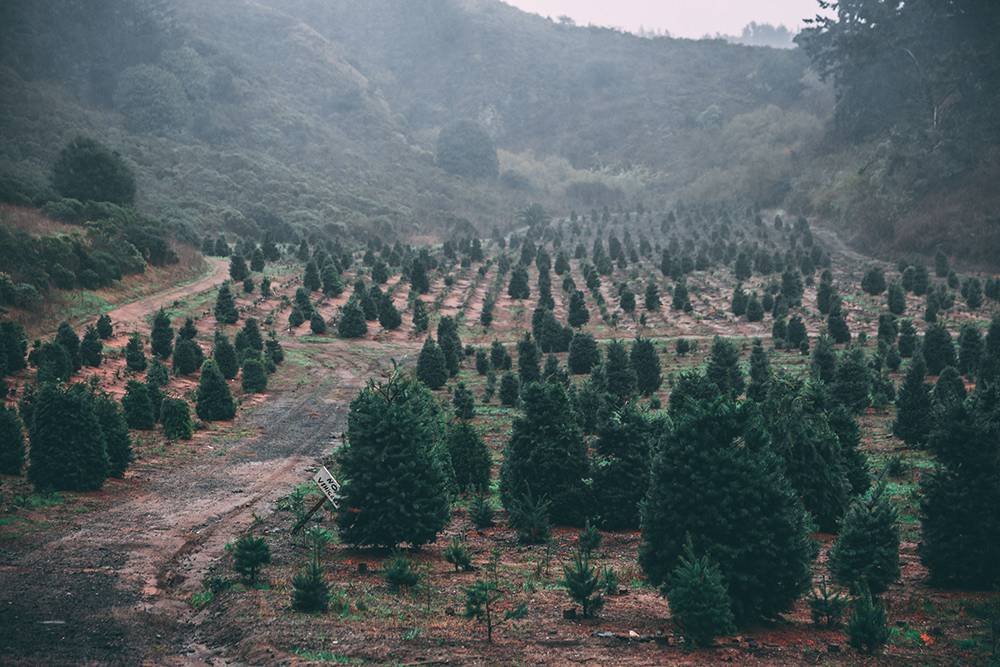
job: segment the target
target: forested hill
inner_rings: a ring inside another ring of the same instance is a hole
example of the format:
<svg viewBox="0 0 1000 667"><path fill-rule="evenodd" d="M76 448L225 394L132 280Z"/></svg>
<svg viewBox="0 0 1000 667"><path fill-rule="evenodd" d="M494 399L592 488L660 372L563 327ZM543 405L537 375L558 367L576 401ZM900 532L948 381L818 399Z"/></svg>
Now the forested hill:
<svg viewBox="0 0 1000 667"><path fill-rule="evenodd" d="M800 53L729 45L721 41L649 40L613 31L558 25L494 1L435 0L358 2L307 2L276 0L95 0L88 2L40 3L16 0L0 7L0 85L4 91L0 121L0 171L31 199L46 188L50 166L63 145L78 134L90 135L122 153L138 171L140 205L166 216L241 232L269 213L307 229L342 223L412 232L464 217L482 228L512 219L516 211L534 200L556 207L595 205L668 195L694 183L696 193L713 189L715 181L697 188L706 173L738 171L742 164L724 131L735 119L785 134L761 148L769 161L801 140L782 127L818 129L820 122L804 109L819 88L802 84L806 61ZM438 168L435 153L438 132L462 119L482 124L501 151L496 178L470 180ZM766 190L788 176L787 158L780 158L777 177L745 185ZM821 99L811 111L826 112Z"/></svg>

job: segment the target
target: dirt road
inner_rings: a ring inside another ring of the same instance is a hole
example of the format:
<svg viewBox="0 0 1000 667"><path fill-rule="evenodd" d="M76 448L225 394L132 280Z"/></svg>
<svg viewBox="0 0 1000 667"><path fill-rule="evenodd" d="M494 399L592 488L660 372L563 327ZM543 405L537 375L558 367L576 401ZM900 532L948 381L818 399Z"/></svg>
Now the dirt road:
<svg viewBox="0 0 1000 667"><path fill-rule="evenodd" d="M193 282L181 285L158 293L152 296L124 304L107 313L116 325L124 325L127 330L128 325L140 322L148 315L163 307L167 307L174 302L190 295L200 293L217 286L229 278L227 259L207 257L205 259L210 265L211 269L207 274Z"/></svg>
<svg viewBox="0 0 1000 667"><path fill-rule="evenodd" d="M77 516L72 525L45 529L0 547L0 663L21 665L140 664L228 664L199 642L197 615L186 602L199 589L207 566L223 555L224 547L251 523L254 514L267 514L276 500L310 477L305 469L333 447L331 441L344 430L348 404L366 380L390 363L387 358L350 356L347 346L333 344L322 352L324 363L295 371L308 376L294 389L279 393L240 415L233 431L242 435L227 442L205 438L194 442L195 456L187 463L137 465L122 482L109 482L95 511Z"/></svg>

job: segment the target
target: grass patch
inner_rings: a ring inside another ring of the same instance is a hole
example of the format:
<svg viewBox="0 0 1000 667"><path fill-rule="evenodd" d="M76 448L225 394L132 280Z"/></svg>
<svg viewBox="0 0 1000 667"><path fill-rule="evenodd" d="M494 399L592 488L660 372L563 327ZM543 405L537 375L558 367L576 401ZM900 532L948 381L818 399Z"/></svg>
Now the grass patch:
<svg viewBox="0 0 1000 667"><path fill-rule="evenodd" d="M294 655L308 661L321 662L327 662L339 664L361 664L365 661L359 658L355 658L327 651L315 651L297 647L291 650Z"/></svg>

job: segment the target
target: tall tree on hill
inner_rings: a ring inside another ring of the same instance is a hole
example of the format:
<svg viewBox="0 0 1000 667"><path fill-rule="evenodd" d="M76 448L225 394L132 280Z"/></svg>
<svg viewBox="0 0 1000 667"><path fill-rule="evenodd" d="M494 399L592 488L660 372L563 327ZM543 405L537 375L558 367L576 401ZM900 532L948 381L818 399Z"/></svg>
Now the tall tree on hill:
<svg viewBox="0 0 1000 667"><path fill-rule="evenodd" d="M541 380L541 354L537 346L530 333L525 333L524 337L519 341L517 346L518 366L518 375L522 386Z"/></svg>
<svg viewBox="0 0 1000 667"><path fill-rule="evenodd" d="M586 374L590 372L593 366L600 362L600 353L595 340L591 334L584 332L576 332L571 340L569 349L568 368L572 374Z"/></svg>
<svg viewBox="0 0 1000 667"><path fill-rule="evenodd" d="M464 353L464 349L458 331L458 326L455 320L449 316L441 316L437 326L437 337L438 343L444 353L449 374L453 376L458 374Z"/></svg>
<svg viewBox="0 0 1000 667"><path fill-rule="evenodd" d="M570 298L568 317L568 322L572 327L577 328L581 327L589 321L589 312L586 305L583 292L579 290L575 290Z"/></svg>
<svg viewBox="0 0 1000 667"><path fill-rule="evenodd" d="M0 474L7 475L20 475L24 463L25 449L22 431L23 425L16 411L0 403Z"/></svg>
<svg viewBox="0 0 1000 667"><path fill-rule="evenodd" d="M140 334L136 332L131 335L126 345L125 352L126 366L129 371L136 372L141 372L146 370L147 362L144 350L144 343Z"/></svg>
<svg viewBox="0 0 1000 667"><path fill-rule="evenodd" d="M101 428L104 439L109 462L109 476L116 478L122 478L128 466L133 461L132 443L124 413L117 402L105 394L98 394L94 399L94 411Z"/></svg>
<svg viewBox="0 0 1000 667"><path fill-rule="evenodd" d="M593 463L595 510L600 519L601 526L607 530L634 530L640 526L639 506L646 493L649 482L649 471L655 431L663 426L653 424L647 415L641 412L634 402L628 402L619 410L613 413L600 429L595 447L596 454Z"/></svg>
<svg viewBox="0 0 1000 667"><path fill-rule="evenodd" d="M846 515L839 535L829 552L829 565L831 573L837 582L855 591L867 590L876 595L883 593L900 575L899 557L900 537L897 513L893 504L886 494L884 483L878 485L868 497L859 497L854 500Z"/></svg>
<svg viewBox="0 0 1000 667"><path fill-rule="evenodd" d="M235 282L241 282L251 275L245 260L242 254L235 253L230 257L229 272L230 278Z"/></svg>
<svg viewBox="0 0 1000 667"><path fill-rule="evenodd" d="M231 282L225 281L220 286L214 308L214 315L217 321L223 324L233 324L237 322L239 317L234 298L231 289Z"/></svg>
<svg viewBox="0 0 1000 667"><path fill-rule="evenodd" d="M706 375L709 380L716 384L722 392L732 397L736 397L743 393L745 385L745 381L739 365L739 352L735 345L727 339L716 336L713 340L712 346L706 369Z"/></svg>
<svg viewBox="0 0 1000 667"><path fill-rule="evenodd" d="M661 364L655 345L648 339L638 337L632 344L630 355L631 364L636 374L636 385L638 392L647 397L659 389L662 383Z"/></svg>
<svg viewBox="0 0 1000 667"><path fill-rule="evenodd" d="M148 385L131 379L127 384L125 393L122 399L122 405L126 421L129 428L140 430L150 430L155 426L156 420L153 405L150 398Z"/></svg>
<svg viewBox="0 0 1000 667"><path fill-rule="evenodd" d="M80 340L70 324L66 322L61 322L58 327L54 342L62 347L68 355L73 372L80 370L82 363L80 351Z"/></svg>
<svg viewBox="0 0 1000 667"><path fill-rule="evenodd" d="M439 430L435 423L440 418L426 389L414 379L397 372L383 382L370 381L351 404L348 420L347 443L337 457L345 478L341 489L345 511L340 512L338 522L343 540L349 544L394 547L402 543L418 546L434 541L449 519L449 509L446 479L438 457L433 454Z"/></svg>
<svg viewBox="0 0 1000 667"><path fill-rule="evenodd" d="M235 416L236 406L225 378L214 359L209 359L203 364L196 399L196 412L199 418L205 421L225 421L230 420Z"/></svg>
<svg viewBox="0 0 1000 667"><path fill-rule="evenodd" d="M337 324L337 334L342 338L360 338L366 335L367 331L367 325L364 312L357 299L352 296L341 308L339 318Z"/></svg>
<svg viewBox="0 0 1000 667"><path fill-rule="evenodd" d="M522 402L525 414L514 421L511 437L507 445L501 470L501 500L509 511L529 493L538 498L545 497L550 504L550 517L553 522L564 525L581 525L589 513L590 501L586 480L590 474L583 436L573 418L570 403L561 384L533 382L522 388Z"/></svg>
<svg viewBox="0 0 1000 667"><path fill-rule="evenodd" d="M925 443L932 427L932 403L929 388L925 381L926 375L926 366L922 356L918 354L911 362L896 400L896 417L892 425L893 434L910 446L919 447Z"/></svg>
<svg viewBox="0 0 1000 667"><path fill-rule="evenodd" d="M239 369L239 363L236 351L229 339L222 330L217 330L214 335L214 340L212 352L212 358L225 379L234 379L238 373Z"/></svg>
<svg viewBox="0 0 1000 667"><path fill-rule="evenodd" d="M448 376L447 363L444 353L432 337L428 336L422 348L418 358L416 370L416 377L428 387L433 390L439 389L447 382Z"/></svg>
<svg viewBox="0 0 1000 667"><path fill-rule="evenodd" d="M94 326L88 326L83 339L80 345L80 352L81 362L88 367L99 367L103 360L103 346L99 334Z"/></svg>

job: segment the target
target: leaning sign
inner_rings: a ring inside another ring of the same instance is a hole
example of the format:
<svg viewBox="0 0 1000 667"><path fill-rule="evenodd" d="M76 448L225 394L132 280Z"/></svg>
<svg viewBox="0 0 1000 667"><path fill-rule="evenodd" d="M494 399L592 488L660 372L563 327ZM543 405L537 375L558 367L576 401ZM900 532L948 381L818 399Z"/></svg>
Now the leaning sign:
<svg viewBox="0 0 1000 667"><path fill-rule="evenodd" d="M297 533L313 515L322 507L325 502L329 501L335 508L339 510L340 506L339 502L341 498L339 494L341 486L325 466L321 466L318 471L314 474L313 479L324 494L324 498L309 510L292 528L292 534Z"/></svg>
<svg viewBox="0 0 1000 667"><path fill-rule="evenodd" d="M335 508L339 509L339 498L340 484L333 476L325 466L321 466L313 477L313 479L327 498Z"/></svg>

